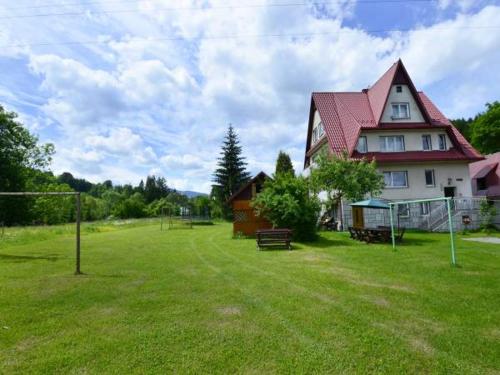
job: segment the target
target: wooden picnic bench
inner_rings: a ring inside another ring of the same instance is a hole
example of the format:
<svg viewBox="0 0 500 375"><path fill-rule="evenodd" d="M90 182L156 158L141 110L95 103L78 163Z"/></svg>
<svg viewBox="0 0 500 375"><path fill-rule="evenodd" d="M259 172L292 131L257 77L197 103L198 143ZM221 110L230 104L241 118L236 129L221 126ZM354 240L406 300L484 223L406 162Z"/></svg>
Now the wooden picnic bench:
<svg viewBox="0 0 500 375"><path fill-rule="evenodd" d="M262 229L256 231L257 241L257 246L259 250L265 247L279 247L283 246L290 250L291 248L292 230L288 229Z"/></svg>
<svg viewBox="0 0 500 375"><path fill-rule="evenodd" d="M374 228L360 228L348 227L351 238L356 240L363 241L368 243L379 242L386 243L392 241L390 227L383 227L381 226L376 229ZM403 236L405 232L405 226L395 233L395 242L402 242Z"/></svg>

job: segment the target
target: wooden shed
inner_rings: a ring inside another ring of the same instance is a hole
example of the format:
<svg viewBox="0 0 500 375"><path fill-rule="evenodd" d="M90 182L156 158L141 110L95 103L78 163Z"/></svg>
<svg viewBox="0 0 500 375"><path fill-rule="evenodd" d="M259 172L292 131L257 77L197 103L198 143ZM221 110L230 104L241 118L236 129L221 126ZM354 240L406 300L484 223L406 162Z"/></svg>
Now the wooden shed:
<svg viewBox="0 0 500 375"><path fill-rule="evenodd" d="M261 172L253 178L230 197L228 201L231 205L233 210L233 234L241 233L245 235L253 236L258 229L267 229L272 228L272 224L266 219L256 216L255 212L250 204L252 199L261 191L265 180L269 178L264 172Z"/></svg>

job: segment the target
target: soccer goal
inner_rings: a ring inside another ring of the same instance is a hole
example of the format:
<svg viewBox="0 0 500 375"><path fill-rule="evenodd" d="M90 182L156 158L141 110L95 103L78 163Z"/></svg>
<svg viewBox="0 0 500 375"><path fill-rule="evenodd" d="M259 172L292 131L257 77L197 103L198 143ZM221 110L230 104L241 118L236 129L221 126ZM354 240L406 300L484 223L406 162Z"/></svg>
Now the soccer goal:
<svg viewBox="0 0 500 375"><path fill-rule="evenodd" d="M424 199L408 201L389 202L390 217L391 232L392 242L393 249L396 249L396 244L395 231L394 227L395 225L393 217L393 212L398 212L398 206L401 205L417 204L443 201L445 203L447 211L447 218L449 230L450 238L451 262L453 266L457 266L456 259L455 248L453 227L451 209L451 197L439 197L441 198Z"/></svg>
<svg viewBox="0 0 500 375"><path fill-rule="evenodd" d="M185 208L181 208L178 213L176 209L162 209L160 219L160 230L163 232L164 228L173 229L187 228L192 229L193 227L193 217L190 210Z"/></svg>
<svg viewBox="0 0 500 375"><path fill-rule="evenodd" d="M79 275L82 274L81 270L80 249L80 233L81 211L81 205L80 192L0 192L0 196L24 197L33 196L75 196L75 217L76 233L75 238L76 259L75 270L75 275Z"/></svg>

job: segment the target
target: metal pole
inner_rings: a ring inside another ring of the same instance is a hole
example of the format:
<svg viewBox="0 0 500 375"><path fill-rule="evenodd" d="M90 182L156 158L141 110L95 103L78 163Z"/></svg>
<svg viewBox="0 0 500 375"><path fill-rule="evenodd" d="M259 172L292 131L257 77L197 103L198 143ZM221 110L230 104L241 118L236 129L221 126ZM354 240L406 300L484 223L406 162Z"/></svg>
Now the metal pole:
<svg viewBox="0 0 500 375"><path fill-rule="evenodd" d="M391 234L392 242L392 246L394 250L395 248L395 236L394 231L393 214L393 207L392 203L389 204L390 216Z"/></svg>
<svg viewBox="0 0 500 375"><path fill-rule="evenodd" d="M75 275L77 275L81 274L80 265L80 228L81 212L81 208L80 193L77 193L76 196L76 266Z"/></svg>
<svg viewBox="0 0 500 375"><path fill-rule="evenodd" d="M451 203L450 205L451 198L447 198L446 200L448 216L449 228L450 235L451 247L452 265L456 266L455 250L452 221L451 210Z"/></svg>
<svg viewBox="0 0 500 375"><path fill-rule="evenodd" d="M162 206L160 214L161 227L161 231L163 231L163 219L164 213L164 209Z"/></svg>

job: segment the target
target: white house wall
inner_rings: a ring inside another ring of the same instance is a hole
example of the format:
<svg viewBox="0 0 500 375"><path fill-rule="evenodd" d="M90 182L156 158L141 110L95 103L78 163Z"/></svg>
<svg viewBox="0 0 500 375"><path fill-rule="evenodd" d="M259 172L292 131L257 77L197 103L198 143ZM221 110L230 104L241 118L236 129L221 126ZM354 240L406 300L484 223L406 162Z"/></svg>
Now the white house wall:
<svg viewBox="0 0 500 375"><path fill-rule="evenodd" d="M382 136L391 136L404 135L405 151L423 151L422 135L431 135L432 150L439 150L439 134L445 134L446 138L446 143L447 149L453 146L448 136L445 131L441 129L409 130L380 131L365 131L361 133L361 136L365 136L367 140L368 152L377 152L381 151L379 137Z"/></svg>
<svg viewBox="0 0 500 375"><path fill-rule="evenodd" d="M392 85L387 101L386 107L384 110L382 117L381 122L386 122L388 123L397 121L398 122L405 122L409 123L416 122L425 122L425 121L416 102L407 85ZM392 114L392 110L391 103L402 103L406 103L405 102L409 103L410 117L409 119L400 119L394 120L391 118ZM400 93L396 92L396 86L402 86L402 92Z"/></svg>
<svg viewBox="0 0 500 375"><path fill-rule="evenodd" d="M408 187L404 188L385 188L382 192L382 198L393 200L406 200L441 197L444 196L444 187L456 187L456 197L469 197L472 195L468 164L466 163L440 162L429 162L424 164L393 164L379 165L378 170L382 173L388 171L407 171L408 177ZM433 169L435 178L435 187L426 187L425 174L426 169Z"/></svg>

